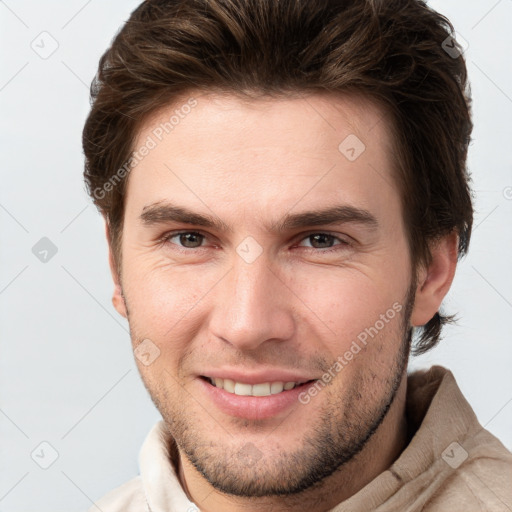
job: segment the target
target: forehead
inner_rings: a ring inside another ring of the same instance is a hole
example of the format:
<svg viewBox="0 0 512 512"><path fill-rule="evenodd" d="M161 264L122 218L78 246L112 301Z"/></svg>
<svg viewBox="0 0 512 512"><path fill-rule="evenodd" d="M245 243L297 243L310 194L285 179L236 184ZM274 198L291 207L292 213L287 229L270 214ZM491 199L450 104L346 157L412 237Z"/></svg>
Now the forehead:
<svg viewBox="0 0 512 512"><path fill-rule="evenodd" d="M209 150L210 135L215 128L223 130L222 141L233 143L232 149L247 148L254 144L287 147L292 143L297 152L302 146L305 150L316 144L333 148L349 134L357 135L364 142L391 148L391 121L389 113L385 107L372 98L361 95L336 93L294 94L289 96L267 97L256 99L225 93L196 93L192 91L179 97L173 103L158 110L142 124L136 146L139 146L145 136L151 133L158 142L170 141L182 132L187 137L192 129L195 135L185 147L175 148L178 152L182 149L186 151L204 152Z"/></svg>
<svg viewBox="0 0 512 512"><path fill-rule="evenodd" d="M253 100L225 94L196 94L192 92L182 96L171 105L161 109L144 122L133 149L138 151L145 146L151 147L130 172L126 201L142 209L151 201L178 200L203 211L213 203L219 213L228 205L239 205L238 213L251 211L256 216L264 210L277 215L279 209L289 209L299 204L304 207L314 206L320 200L326 204L359 201L357 206L376 209L399 205L398 193L393 178L392 125L386 110L370 98L352 95L318 94Z"/></svg>

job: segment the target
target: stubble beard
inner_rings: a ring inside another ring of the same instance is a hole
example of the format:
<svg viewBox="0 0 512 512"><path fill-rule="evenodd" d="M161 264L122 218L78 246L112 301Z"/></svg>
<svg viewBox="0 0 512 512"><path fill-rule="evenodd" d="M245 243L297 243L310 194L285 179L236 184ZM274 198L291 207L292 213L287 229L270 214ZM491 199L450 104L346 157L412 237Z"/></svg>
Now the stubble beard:
<svg viewBox="0 0 512 512"><path fill-rule="evenodd" d="M304 434L301 447L291 452L279 451L265 454L251 443L243 442L243 432L240 440L234 439L226 433L225 439L221 440L208 437L208 418L197 418L187 410L186 399L177 400L173 393L162 386L154 390L143 380L153 401L160 412L179 451L213 487L222 493L247 498L297 495L319 484L353 459L365 446L384 420L395 398L405 372L409 355L412 330L409 325L414 299L414 286L410 286L402 313L398 333L401 338L400 348L389 372L383 379L377 376L371 368L363 368L340 398L331 392L333 383L319 393L329 393L314 428ZM296 407L308 407L298 403Z"/></svg>

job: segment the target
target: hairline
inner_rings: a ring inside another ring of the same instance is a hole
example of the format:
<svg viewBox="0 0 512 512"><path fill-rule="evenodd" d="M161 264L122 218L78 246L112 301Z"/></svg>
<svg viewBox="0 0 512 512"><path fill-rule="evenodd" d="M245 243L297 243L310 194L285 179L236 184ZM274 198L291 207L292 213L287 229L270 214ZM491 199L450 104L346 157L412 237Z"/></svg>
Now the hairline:
<svg viewBox="0 0 512 512"><path fill-rule="evenodd" d="M347 99L353 104L357 103L357 107L362 109L373 108L383 114L377 123L383 122L387 124L390 147L385 148L388 153L392 179L399 196L401 217L404 226L410 258L415 269L419 261L415 261L413 248L406 217L405 204L405 193L402 175L404 163L401 158L402 152L400 145L400 138L394 106L377 95L365 90L352 87L337 89L321 89L287 88L279 90L266 91L259 88L243 90L236 90L225 87L211 86L213 87L187 87L174 94L172 99L161 102L134 123L132 141L130 148L129 155L133 154L141 135L151 122L161 116L164 111L179 106L186 97L216 96L239 99L245 105L251 105L262 102L271 104L275 100L282 100L306 98L315 95L331 99L343 98ZM115 239L115 245L114 260L120 274L122 263L122 239L125 217L125 210L130 174L129 172L124 179L123 185L121 211L118 233L111 232L112 239Z"/></svg>

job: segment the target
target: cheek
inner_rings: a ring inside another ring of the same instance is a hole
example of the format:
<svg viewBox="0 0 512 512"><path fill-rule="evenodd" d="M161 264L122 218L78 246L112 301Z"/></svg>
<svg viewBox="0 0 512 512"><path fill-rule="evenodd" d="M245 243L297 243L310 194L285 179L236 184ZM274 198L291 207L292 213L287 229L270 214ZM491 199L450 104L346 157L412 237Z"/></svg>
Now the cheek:
<svg viewBox="0 0 512 512"><path fill-rule="evenodd" d="M398 330L395 325L399 316L392 304L401 304L407 285L407 275L400 271L403 263L395 258L395 264L391 265L392 258L382 255L370 265L339 267L298 264L283 270L280 274L282 291L275 289L276 279L271 280L276 306L295 320L297 328L295 335L306 351L315 350L334 359L346 352L355 340L373 339L370 334L377 330L380 338ZM224 288L232 281L222 279L227 269L219 264L205 265L173 266L164 261L157 262L148 255L140 255L125 261L126 265L123 269L123 287L129 310L134 345L147 338L157 344L165 357L159 359L178 365L180 359L197 345L197 340L202 341L208 338L208 320L226 312L230 306L225 299L234 295ZM394 320L390 318L389 310L393 313ZM382 314L387 321L383 325Z"/></svg>
<svg viewBox="0 0 512 512"><path fill-rule="evenodd" d="M296 301L298 305L296 312L299 324L305 325L307 330L314 329L313 336L317 341L317 345L322 344L325 351L331 354L331 358L336 358L349 350L354 341L364 348L366 342L390 337L399 342L401 312L406 307L403 303L407 286L406 278L399 282L388 279L384 276L363 272L359 269L320 269L316 268L300 273L296 273L290 287L301 301Z"/></svg>
<svg viewBox="0 0 512 512"><path fill-rule="evenodd" d="M135 343L145 338L151 339L161 347L167 347L171 345L174 350L179 350L180 346L187 342L182 338L185 328L189 337L194 334L196 327L192 321L197 314L196 309L205 293L214 285L215 281L212 276L211 284L204 272L191 271L185 272L181 269L171 268L148 268L143 260L135 261L127 265L124 271L123 282L124 293L128 304L130 325Z"/></svg>

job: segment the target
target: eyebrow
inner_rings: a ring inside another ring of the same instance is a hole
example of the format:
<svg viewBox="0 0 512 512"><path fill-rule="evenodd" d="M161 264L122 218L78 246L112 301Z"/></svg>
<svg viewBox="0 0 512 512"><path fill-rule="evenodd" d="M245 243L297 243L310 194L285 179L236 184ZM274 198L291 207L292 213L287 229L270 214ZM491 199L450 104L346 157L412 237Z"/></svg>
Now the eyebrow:
<svg viewBox="0 0 512 512"><path fill-rule="evenodd" d="M272 223L267 227L269 232L280 233L308 227L348 223L356 223L373 230L378 229L378 222L375 216L367 210L348 205L340 205L322 209L292 214L288 214L281 220ZM164 202L158 202L144 207L140 217L145 226L149 226L173 222L194 225L212 229L222 232L232 233L233 229L223 221L213 215L198 213L183 207Z"/></svg>

